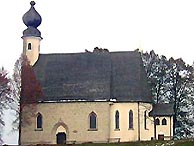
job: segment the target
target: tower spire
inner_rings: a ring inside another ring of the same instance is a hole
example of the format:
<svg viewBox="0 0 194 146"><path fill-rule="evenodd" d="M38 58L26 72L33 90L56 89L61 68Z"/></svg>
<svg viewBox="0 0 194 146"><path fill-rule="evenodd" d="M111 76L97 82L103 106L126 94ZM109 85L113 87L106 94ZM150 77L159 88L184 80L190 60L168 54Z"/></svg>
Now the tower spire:
<svg viewBox="0 0 194 146"><path fill-rule="evenodd" d="M23 22L27 27L27 29L23 31L23 37L28 36L42 37L41 36L41 32L36 28L41 24L42 20L42 19L39 13L35 10L34 5L35 7L35 3L36 2L32 1L29 3L31 4L31 8L23 15L22 20L23 18Z"/></svg>
<svg viewBox="0 0 194 146"><path fill-rule="evenodd" d="M23 52L27 57L31 65L34 65L37 60L38 60L40 48L40 41L42 40L41 33L38 29L37 27L41 24L42 20L41 16L40 15L36 10L34 6L35 6L36 3L33 1L31 1L30 4L31 6L29 10L24 14L22 18L23 22L27 27L23 32L22 40L23 38Z"/></svg>

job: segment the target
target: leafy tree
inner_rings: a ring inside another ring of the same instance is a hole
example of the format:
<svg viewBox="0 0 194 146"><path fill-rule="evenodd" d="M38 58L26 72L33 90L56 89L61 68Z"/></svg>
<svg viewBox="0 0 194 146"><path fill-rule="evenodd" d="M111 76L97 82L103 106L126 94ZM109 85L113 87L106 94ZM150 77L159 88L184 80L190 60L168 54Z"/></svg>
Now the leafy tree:
<svg viewBox="0 0 194 146"><path fill-rule="evenodd" d="M175 111L174 120L174 128L176 136L181 137L186 137L190 136L194 133L191 129L191 128L194 124L193 120L190 119L194 117L193 116L191 117L193 110L193 98L194 100L193 93L193 85L194 81L193 74L193 67L189 65L186 65L184 61L180 58L175 60L171 57L169 60L169 65L168 78L169 80L167 85L168 87L168 92L167 92L169 96L167 96L169 102L174 104L174 113Z"/></svg>
<svg viewBox="0 0 194 146"><path fill-rule="evenodd" d="M167 72L166 72L168 69L168 61L165 56L160 56L157 54L152 50L150 53L145 52L147 53L142 54L142 60L143 60L149 83L151 88L152 94L154 97L155 104L156 103L160 103L165 102L166 89L165 91L167 80Z"/></svg>
<svg viewBox="0 0 194 146"><path fill-rule="evenodd" d="M193 132L191 127L194 125L193 114L192 114L194 110L193 105L194 105L193 100L194 102L193 92L194 94L193 87L194 82L193 71L193 67L189 65L186 65L184 61L180 58L175 60L176 59L170 58L168 61L165 56L160 56L153 51L149 52L151 53L144 53L143 52L142 57L147 75L152 91L156 103L162 102L169 103L173 103L174 105L174 111L175 113L173 118L174 120L174 135L180 138L183 137L187 137L192 136Z"/></svg>
<svg viewBox="0 0 194 146"><path fill-rule="evenodd" d="M1 134L2 134L1 131L2 133L2 128L4 125L5 124L3 120L3 111L6 107L7 109L8 104L12 101L12 99L10 95L11 90L10 87L10 80L7 76L7 72L2 68L1 70L0 68L0 143L2 143Z"/></svg>
<svg viewBox="0 0 194 146"><path fill-rule="evenodd" d="M21 56L16 62L14 67L13 80L13 94L15 98L15 101L17 105L14 109L16 112L16 118L14 122L12 123L15 125L15 129L18 129L19 131L19 135L18 144L21 144L21 127L24 126L31 124L30 118L35 114L37 107L37 102L40 101L43 96L43 93L40 85L36 79L36 77L32 67L29 63L26 56L25 55L21 55Z"/></svg>

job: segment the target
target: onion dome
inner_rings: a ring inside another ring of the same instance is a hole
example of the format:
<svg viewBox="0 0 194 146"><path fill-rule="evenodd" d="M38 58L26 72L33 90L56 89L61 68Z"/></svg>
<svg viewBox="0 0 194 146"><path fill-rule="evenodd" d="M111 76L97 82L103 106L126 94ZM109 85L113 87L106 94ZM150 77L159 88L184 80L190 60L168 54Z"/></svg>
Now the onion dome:
<svg viewBox="0 0 194 146"><path fill-rule="evenodd" d="M29 37L30 36L39 37L43 38L41 37L41 33L37 28L31 27L29 27L23 31L23 37Z"/></svg>
<svg viewBox="0 0 194 146"><path fill-rule="evenodd" d="M36 2L32 1L29 3L31 4L31 8L28 10L30 11L28 11L24 14L22 19L23 19L24 24L28 27L31 27L29 26L36 28L41 24L42 19L40 15L35 9L34 7L35 3Z"/></svg>
<svg viewBox="0 0 194 146"><path fill-rule="evenodd" d="M36 2L32 1L30 3L31 7L23 16L23 22L28 28L23 31L23 35L22 38L25 37L32 36L36 37L40 37L41 39L41 33L37 28L41 23L42 19L40 15L35 9L34 7L35 3Z"/></svg>

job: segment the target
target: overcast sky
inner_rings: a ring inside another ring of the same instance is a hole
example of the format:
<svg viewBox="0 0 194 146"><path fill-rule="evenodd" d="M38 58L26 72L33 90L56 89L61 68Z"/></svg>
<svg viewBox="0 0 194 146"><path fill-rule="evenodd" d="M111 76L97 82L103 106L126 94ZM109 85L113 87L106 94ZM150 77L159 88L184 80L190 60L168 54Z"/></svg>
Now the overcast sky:
<svg viewBox="0 0 194 146"><path fill-rule="evenodd" d="M129 51L140 47L144 51L149 51L153 49L158 54L176 58L182 57L187 63L191 64L194 59L193 55L194 49L194 0L138 0L86 0L58 0L52 1L40 0L36 0L35 8L42 15L42 23L39 28L42 33L43 39L41 43L41 53L51 53L82 52L86 49L92 51L95 46L109 49L109 51ZM1 1L0 10L1 23L0 32L1 47L0 58L0 65L5 67L6 69L11 70L16 59L18 58L22 51L22 31L27 28L22 21L22 16L30 7L29 0L6 0Z"/></svg>
<svg viewBox="0 0 194 146"><path fill-rule="evenodd" d="M41 43L41 53L55 53L78 52L84 52L85 49L92 51L94 47L106 48L110 51L131 51L140 48L145 52L153 49L156 53L170 57L178 58L182 57L186 63L191 64L194 60L194 0L54 0L35 0L36 4L35 7L42 17L42 24L37 28L41 31L43 39ZM14 63L22 52L22 31L27 28L22 21L22 15L30 9L30 0L3 0L0 5L0 16L1 20L0 27L0 40L1 44L0 51L0 66L4 66L8 71L12 71Z"/></svg>

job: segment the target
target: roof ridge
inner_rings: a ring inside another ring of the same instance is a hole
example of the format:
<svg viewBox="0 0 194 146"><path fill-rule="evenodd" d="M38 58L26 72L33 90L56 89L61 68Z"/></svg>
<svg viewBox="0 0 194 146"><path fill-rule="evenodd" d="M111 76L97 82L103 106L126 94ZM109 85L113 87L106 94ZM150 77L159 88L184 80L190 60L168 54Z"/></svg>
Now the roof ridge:
<svg viewBox="0 0 194 146"><path fill-rule="evenodd" d="M105 52L72 52L60 53L62 52L56 53L58 52L54 53L40 53L40 55L59 55L74 54L83 54L87 53L91 54L89 53L94 54L103 54L112 53L110 54L119 53L139 53L139 52L135 50L133 51L119 51Z"/></svg>

